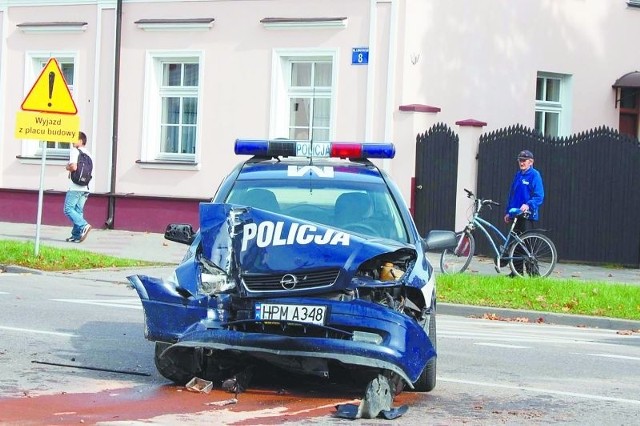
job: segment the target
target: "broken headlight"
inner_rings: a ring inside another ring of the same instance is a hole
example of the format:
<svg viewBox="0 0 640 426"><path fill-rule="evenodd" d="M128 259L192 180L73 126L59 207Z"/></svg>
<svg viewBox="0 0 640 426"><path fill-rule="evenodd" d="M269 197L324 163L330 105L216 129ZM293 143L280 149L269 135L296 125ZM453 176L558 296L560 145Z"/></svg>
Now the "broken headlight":
<svg viewBox="0 0 640 426"><path fill-rule="evenodd" d="M236 288L236 283L226 272L215 265L203 259L202 262L202 269L198 291L203 294L213 295L227 292Z"/></svg>

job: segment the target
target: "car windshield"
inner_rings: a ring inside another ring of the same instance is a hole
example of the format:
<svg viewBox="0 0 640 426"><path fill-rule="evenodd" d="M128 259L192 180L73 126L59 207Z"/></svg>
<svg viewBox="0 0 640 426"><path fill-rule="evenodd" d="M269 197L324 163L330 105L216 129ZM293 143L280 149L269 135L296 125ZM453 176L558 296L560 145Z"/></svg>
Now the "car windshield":
<svg viewBox="0 0 640 426"><path fill-rule="evenodd" d="M334 181L330 184L316 185L304 180L296 181L290 179L286 181L250 180L237 180L226 199L226 203L245 205L258 208L293 217L369 236L388 238L405 243L408 242L407 232L396 204L386 186L382 184L358 182L357 186L350 182Z"/></svg>

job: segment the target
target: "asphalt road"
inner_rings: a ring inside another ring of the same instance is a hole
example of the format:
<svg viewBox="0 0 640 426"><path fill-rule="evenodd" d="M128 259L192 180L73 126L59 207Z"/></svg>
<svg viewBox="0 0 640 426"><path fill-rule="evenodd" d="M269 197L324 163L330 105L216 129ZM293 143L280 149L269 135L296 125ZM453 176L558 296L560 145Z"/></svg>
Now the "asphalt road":
<svg viewBox="0 0 640 426"><path fill-rule="evenodd" d="M284 378L256 383L249 391L238 395L237 403L225 405L233 395L218 389L206 394L187 392L184 388L171 385L156 372L153 363L153 345L144 339L144 325L141 307L135 292L121 281L74 274L9 274L0 275L0 410L0 424L101 424L105 425L138 424L281 424L286 421L298 424L487 424L546 424L605 425L636 424L640 401L636 377L640 374L640 334L611 330L477 319L446 315L438 315L438 385L434 391L427 394L404 392L393 401L395 406L408 405L408 412L396 421L368 420L349 421L335 418L335 405L358 402L363 393L344 386L288 381ZM159 276L170 269L146 270Z"/></svg>

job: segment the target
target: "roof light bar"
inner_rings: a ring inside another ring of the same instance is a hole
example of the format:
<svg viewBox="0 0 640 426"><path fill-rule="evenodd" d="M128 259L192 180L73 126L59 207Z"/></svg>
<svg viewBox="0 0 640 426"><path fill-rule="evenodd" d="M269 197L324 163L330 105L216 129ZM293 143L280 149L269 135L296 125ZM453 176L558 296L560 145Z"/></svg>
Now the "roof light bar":
<svg viewBox="0 0 640 426"><path fill-rule="evenodd" d="M395 146L391 143L367 143L345 142L316 142L281 140L245 140L237 139L235 142L235 153L238 155L247 155L268 156L273 157L280 156L315 157L350 158L354 159L369 158L394 158L395 154Z"/></svg>

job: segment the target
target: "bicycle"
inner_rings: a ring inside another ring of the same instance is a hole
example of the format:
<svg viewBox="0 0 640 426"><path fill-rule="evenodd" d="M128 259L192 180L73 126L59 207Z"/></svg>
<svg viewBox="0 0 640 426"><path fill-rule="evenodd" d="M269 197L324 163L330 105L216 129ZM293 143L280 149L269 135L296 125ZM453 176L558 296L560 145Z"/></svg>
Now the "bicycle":
<svg viewBox="0 0 640 426"><path fill-rule="evenodd" d="M557 252L554 244L548 237L535 230L530 230L519 234L514 229L518 220L525 220L528 216L528 212L524 213L517 209L510 209L509 214L513 219L508 235L503 234L498 228L480 216L483 207L499 206L499 203L489 199L482 199L475 196L471 191L464 189L468 198L474 199L474 212L464 230L456 233L458 244L454 249L447 249L443 251L440 260L440 270L446 274L463 273L468 267L475 252L475 241L473 233L479 228L489 241L495 255L495 264L496 272L500 273L502 267L508 265L514 275L521 277L537 276L546 277L550 275L557 262ZM500 239L501 244L497 245L489 230L493 231L496 239Z"/></svg>

